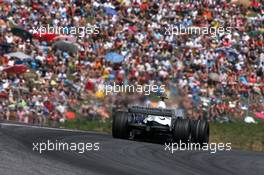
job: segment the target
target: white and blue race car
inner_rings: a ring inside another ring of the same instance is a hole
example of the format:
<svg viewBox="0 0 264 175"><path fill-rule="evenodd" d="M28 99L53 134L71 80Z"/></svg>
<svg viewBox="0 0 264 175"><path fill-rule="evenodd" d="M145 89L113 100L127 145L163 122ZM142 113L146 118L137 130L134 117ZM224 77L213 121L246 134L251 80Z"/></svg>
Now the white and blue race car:
<svg viewBox="0 0 264 175"><path fill-rule="evenodd" d="M181 116L177 115L177 110L175 109L153 108L137 106L133 106L123 110L114 110L113 113L112 134L114 138L126 139L133 138L137 136L164 136L172 141L177 142L181 141L182 143L186 143L190 142L197 143L201 144L208 143L209 139L209 123L205 120L191 120Z"/></svg>

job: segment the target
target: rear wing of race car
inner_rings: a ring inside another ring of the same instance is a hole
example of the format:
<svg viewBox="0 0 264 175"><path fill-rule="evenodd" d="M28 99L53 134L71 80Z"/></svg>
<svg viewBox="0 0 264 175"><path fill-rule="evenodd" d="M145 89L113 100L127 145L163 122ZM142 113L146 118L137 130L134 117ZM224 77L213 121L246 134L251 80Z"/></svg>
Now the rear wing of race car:
<svg viewBox="0 0 264 175"><path fill-rule="evenodd" d="M181 115L179 115L179 111L175 109L167 109L157 108L153 108L137 106L133 106L128 108L128 112L136 114L140 114L153 115L159 116L176 117L184 117Z"/></svg>

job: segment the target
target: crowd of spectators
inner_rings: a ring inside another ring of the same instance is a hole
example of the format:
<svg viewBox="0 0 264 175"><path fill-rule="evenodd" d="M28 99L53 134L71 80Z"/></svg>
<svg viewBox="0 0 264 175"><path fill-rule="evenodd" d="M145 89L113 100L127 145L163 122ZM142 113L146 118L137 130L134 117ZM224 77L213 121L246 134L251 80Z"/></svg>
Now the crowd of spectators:
<svg viewBox="0 0 264 175"><path fill-rule="evenodd" d="M48 119L59 121L69 117L67 112L75 112L77 117L81 117L89 119L99 118L103 120L109 118L112 106L119 103L124 104L132 103L138 99L148 100L148 96L143 97L139 94L123 94L115 93L106 96L103 92L104 84L115 82L121 84L150 84L165 85L166 92L169 96L168 105L183 108L188 116L196 118L207 116L210 121L220 120L225 121L242 118L254 112L264 112L264 43L263 39L264 29L264 1L244 1L240 4L226 0L183 1L169 0L115 0L22 0L18 1L8 0L0 0L0 117L9 120L18 120L22 122L44 122ZM99 33L87 33L83 36L73 35L59 36L57 40L47 33L46 37L33 35L34 28L47 27L47 25L65 27L98 26ZM192 26L209 28L230 27L231 33L187 34L174 35L166 33L166 28L171 25L188 27ZM66 40L79 48L76 52L51 47L59 40ZM122 62L116 63L106 60L105 55L110 52L116 52L125 58ZM19 72L17 68L10 72L5 70L19 64L26 65L27 72ZM23 53L29 57L23 59L7 55L16 52ZM20 33L13 30L14 26L19 26Z"/></svg>

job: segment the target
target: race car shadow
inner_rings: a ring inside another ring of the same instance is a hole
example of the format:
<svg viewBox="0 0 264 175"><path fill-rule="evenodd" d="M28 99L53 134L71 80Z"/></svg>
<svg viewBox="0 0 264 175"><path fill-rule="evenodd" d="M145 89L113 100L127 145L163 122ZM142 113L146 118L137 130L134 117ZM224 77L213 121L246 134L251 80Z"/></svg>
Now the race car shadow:
<svg viewBox="0 0 264 175"><path fill-rule="evenodd" d="M130 140L136 141L139 142L144 142L156 144L162 144L162 145L168 142L171 142L172 140L169 136L167 137L163 135L156 135L146 134L144 135L135 135L130 138Z"/></svg>

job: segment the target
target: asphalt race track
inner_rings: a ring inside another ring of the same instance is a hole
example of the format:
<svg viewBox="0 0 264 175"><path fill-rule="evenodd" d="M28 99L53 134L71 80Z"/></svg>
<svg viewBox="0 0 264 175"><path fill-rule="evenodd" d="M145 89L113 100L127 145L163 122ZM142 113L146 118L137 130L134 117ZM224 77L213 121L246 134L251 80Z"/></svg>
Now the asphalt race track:
<svg viewBox="0 0 264 175"><path fill-rule="evenodd" d="M178 151L173 154L163 150L166 146L159 144L113 139L110 135L91 132L82 132L43 128L16 125L10 124L0 123L0 175L91 175L103 174L116 175L156 175L154 174L178 175L263 175L264 169L264 153L241 151L224 151L213 154L203 151ZM86 152L82 154L76 152L66 151L58 152L60 151L45 152L41 154L37 151L33 151L33 143L42 141L46 142L48 140L57 140L65 142L100 142L100 150Z"/></svg>

